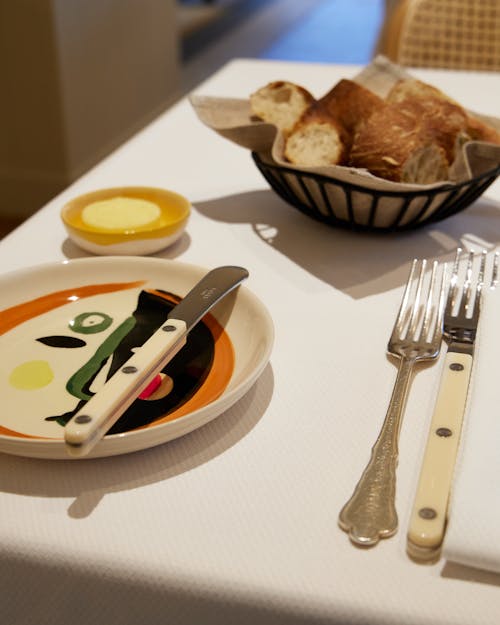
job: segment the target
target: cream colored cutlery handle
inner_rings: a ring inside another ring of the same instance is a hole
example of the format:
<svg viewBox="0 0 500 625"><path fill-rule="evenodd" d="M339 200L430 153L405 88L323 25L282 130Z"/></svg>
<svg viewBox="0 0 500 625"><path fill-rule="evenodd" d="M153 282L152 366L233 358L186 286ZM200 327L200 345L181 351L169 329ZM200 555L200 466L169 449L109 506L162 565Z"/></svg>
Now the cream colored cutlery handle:
<svg viewBox="0 0 500 625"><path fill-rule="evenodd" d="M339 526L348 533L351 540L358 545L372 546L378 543L379 539L391 536L397 531L398 521L395 505L396 471L398 456L398 442L401 419L407 394L411 373L415 360L403 358L400 363L397 377L388 410L380 433L372 449L370 459L351 497L342 509L339 516Z"/></svg>
<svg viewBox="0 0 500 625"><path fill-rule="evenodd" d="M150 337L103 386L66 425L64 434L67 452L73 456L84 456L90 451L151 381L186 343L186 323L182 320L168 319L163 326Z"/></svg>
<svg viewBox="0 0 500 625"><path fill-rule="evenodd" d="M445 531L449 498L459 443L472 365L472 355L453 352L447 352L438 395L423 458L419 480L409 526L407 547L409 555L420 561L433 560L438 557Z"/></svg>

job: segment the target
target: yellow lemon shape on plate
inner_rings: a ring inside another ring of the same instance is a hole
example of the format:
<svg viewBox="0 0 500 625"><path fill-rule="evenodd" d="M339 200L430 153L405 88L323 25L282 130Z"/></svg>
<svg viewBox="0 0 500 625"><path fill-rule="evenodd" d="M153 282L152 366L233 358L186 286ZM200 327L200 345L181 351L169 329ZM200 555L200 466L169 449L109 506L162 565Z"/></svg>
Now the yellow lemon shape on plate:
<svg viewBox="0 0 500 625"><path fill-rule="evenodd" d="M48 362L41 360L33 360L24 363L16 367L11 373L9 379L11 386L20 390L34 390L45 387L53 381L54 374Z"/></svg>

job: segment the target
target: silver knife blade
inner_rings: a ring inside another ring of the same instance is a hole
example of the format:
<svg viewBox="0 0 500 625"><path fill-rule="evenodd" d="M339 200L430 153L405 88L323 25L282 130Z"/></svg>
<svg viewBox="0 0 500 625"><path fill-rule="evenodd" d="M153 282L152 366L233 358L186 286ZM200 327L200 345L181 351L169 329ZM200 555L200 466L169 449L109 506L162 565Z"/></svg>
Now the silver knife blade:
<svg viewBox="0 0 500 625"><path fill-rule="evenodd" d="M165 323L122 366L65 426L64 437L68 453L73 456L86 456L91 450L154 378L186 343L187 334L213 306L234 289L249 275L245 268L234 266L222 266L208 272L170 312Z"/></svg>
<svg viewBox="0 0 500 625"><path fill-rule="evenodd" d="M235 266L225 266L210 271L201 281L197 283L185 297L172 309L167 318L170 319L182 319L186 324L188 333L192 329L210 308L226 295L243 280L248 277L248 271L243 268Z"/></svg>

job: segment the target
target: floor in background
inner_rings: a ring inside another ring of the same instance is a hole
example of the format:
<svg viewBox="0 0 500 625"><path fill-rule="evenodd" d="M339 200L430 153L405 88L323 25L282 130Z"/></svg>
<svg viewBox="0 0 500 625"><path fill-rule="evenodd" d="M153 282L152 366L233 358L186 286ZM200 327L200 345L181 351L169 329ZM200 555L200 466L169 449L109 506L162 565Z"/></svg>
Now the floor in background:
<svg viewBox="0 0 500 625"><path fill-rule="evenodd" d="M181 54L182 66L180 90L182 95L188 92L230 60L234 58L258 58L277 40L299 24L313 11L327 0L240 0L227 4L228 0L215 0L225 4L225 11L211 23L198 30L193 30L184 36L181 45Z"/></svg>
<svg viewBox="0 0 500 625"><path fill-rule="evenodd" d="M246 57L303 61L364 64L370 61L374 51L383 17L385 4L384 0L255 0L241 0L236 4L234 10L214 24L191 34L186 40L182 77L182 92L186 93L232 58L242 58Z"/></svg>
<svg viewBox="0 0 500 625"><path fill-rule="evenodd" d="M183 51L182 92L186 93L203 80L233 58L242 58L246 57L327 63L368 63L373 56L384 14L385 0L283 0L232 0L232 7L226 7L226 15L198 32L193 32L186 38Z"/></svg>

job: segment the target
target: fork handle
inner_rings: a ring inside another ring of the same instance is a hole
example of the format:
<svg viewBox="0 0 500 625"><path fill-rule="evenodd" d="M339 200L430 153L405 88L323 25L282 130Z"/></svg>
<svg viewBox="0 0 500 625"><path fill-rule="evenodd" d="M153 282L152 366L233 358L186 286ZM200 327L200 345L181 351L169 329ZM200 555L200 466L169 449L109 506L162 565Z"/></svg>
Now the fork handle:
<svg viewBox="0 0 500 625"><path fill-rule="evenodd" d="M446 527L448 506L463 420L472 365L472 355L447 351L437 399L422 463L421 470L407 536L407 552L414 560L424 562L436 561L439 557Z"/></svg>
<svg viewBox="0 0 500 625"><path fill-rule="evenodd" d="M400 426L411 375L415 359L406 357L401 359L396 380L387 413L381 431L372 449L370 459L351 497L342 509L339 516L339 526L348 533L351 540L358 545L372 546L378 543L379 539L391 536L397 531L398 521L395 505L396 471L398 456L398 442Z"/></svg>

